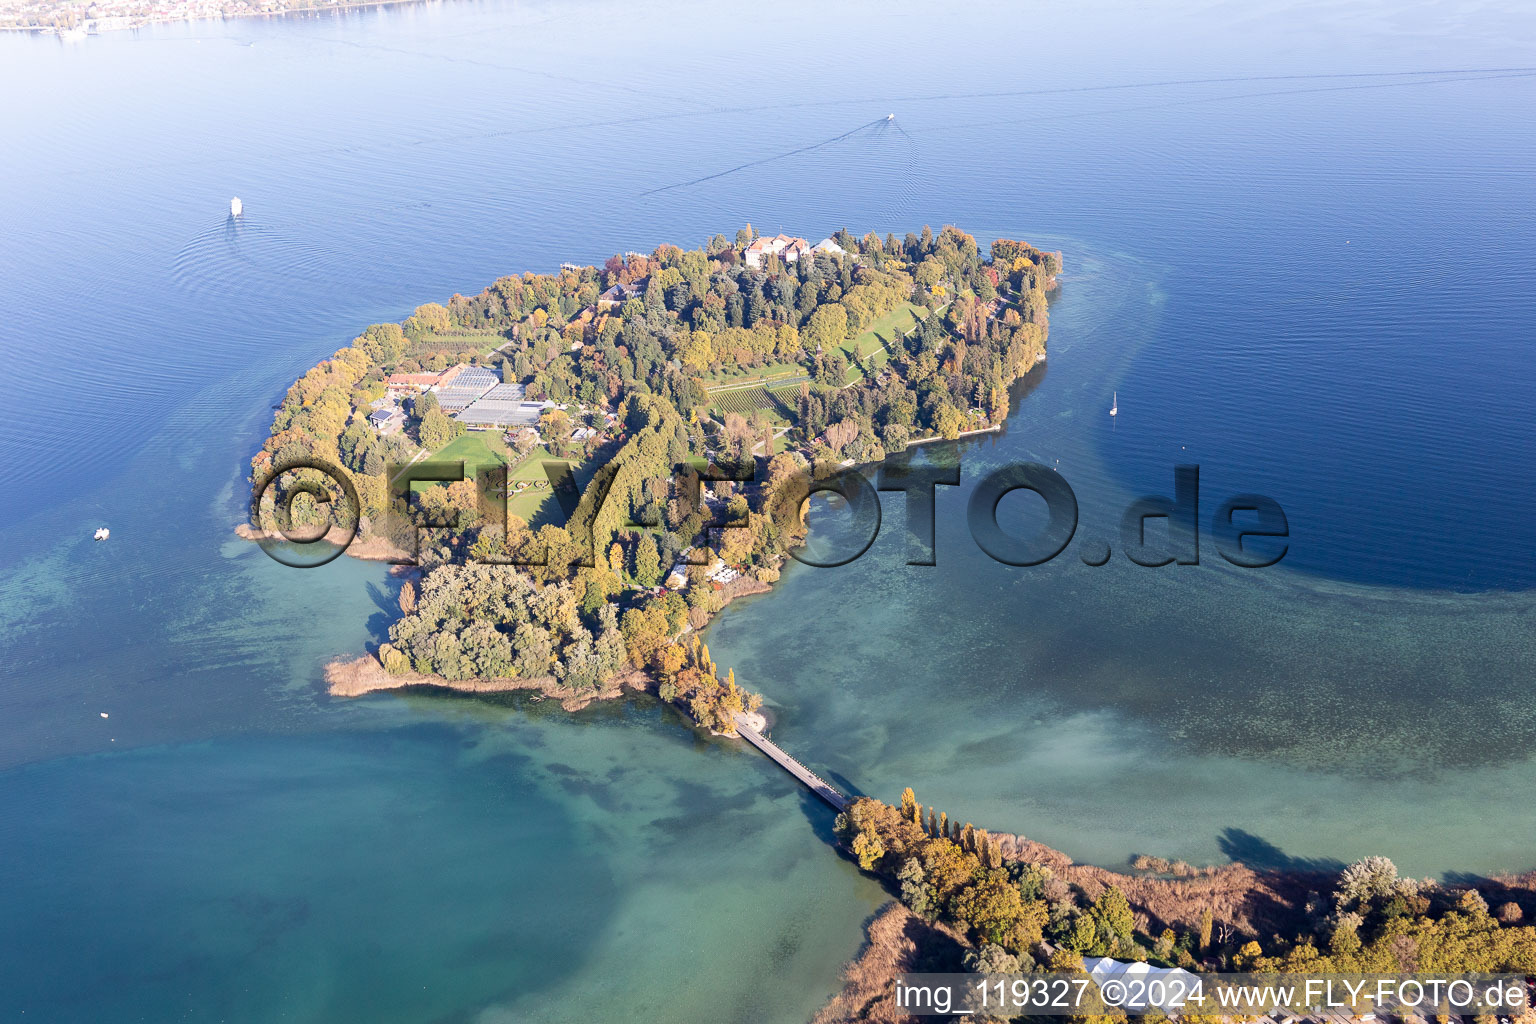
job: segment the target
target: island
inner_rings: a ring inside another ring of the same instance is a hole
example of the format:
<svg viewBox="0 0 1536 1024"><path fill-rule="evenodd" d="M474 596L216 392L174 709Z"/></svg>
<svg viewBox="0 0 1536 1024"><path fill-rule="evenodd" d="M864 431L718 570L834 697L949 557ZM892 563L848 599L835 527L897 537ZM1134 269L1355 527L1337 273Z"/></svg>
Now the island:
<svg viewBox="0 0 1536 1024"><path fill-rule="evenodd" d="M1049 291L1057 286L1061 256L1004 238L983 255L972 236L951 227L894 237L835 235L820 241L757 234L749 227L690 251L671 245L613 256L601 267L565 264L558 274L503 277L478 295L419 306L403 323L377 324L293 383L250 467L260 495L247 535L270 529L273 515L292 513L285 526L357 527L348 553L407 563L398 619L377 652L328 670L334 694L427 684L470 691L532 689L574 708L636 688L651 691L715 732L735 734L735 714L756 712L761 700L719 671L697 633L731 599L767 590L804 534L804 482L877 462L926 441L997 429L1009 411L1009 386L1045 359ZM328 505L307 500L304 488L324 482L313 464L333 467L351 486ZM437 471L463 479L401 481Z"/></svg>

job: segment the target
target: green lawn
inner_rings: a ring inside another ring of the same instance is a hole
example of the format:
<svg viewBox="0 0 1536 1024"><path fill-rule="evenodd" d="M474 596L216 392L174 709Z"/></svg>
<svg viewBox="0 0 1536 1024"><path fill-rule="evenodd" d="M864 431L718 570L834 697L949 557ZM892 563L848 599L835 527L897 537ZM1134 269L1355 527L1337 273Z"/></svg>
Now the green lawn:
<svg viewBox="0 0 1536 1024"><path fill-rule="evenodd" d="M850 341L843 343L842 347L850 354L857 353L862 357L867 357L872 353L890 345L899 337L915 328L928 311L923 307L905 301L889 313L875 320L866 331Z"/></svg>
<svg viewBox="0 0 1536 1024"><path fill-rule="evenodd" d="M519 481L534 482L543 481L545 486L527 488L521 493L510 493L508 499L508 512L532 524L543 514L544 518L539 524L545 522L562 523L563 517L548 485L548 478L543 467L543 462L554 458L546 448L541 446L534 449L508 471L509 484L513 486ZM578 473L578 484L582 480Z"/></svg>
<svg viewBox="0 0 1536 1024"><path fill-rule="evenodd" d="M851 356L856 353L869 365L875 367L883 366L890 358L890 347L894 345L898 338L914 329L928 313L925 308L905 301L889 313L873 322L867 330L841 346ZM843 383L852 383L861 377L851 365Z"/></svg>
<svg viewBox="0 0 1536 1024"><path fill-rule="evenodd" d="M427 458L426 462L448 462L456 460L464 460L466 477L473 477L484 467L504 464L510 459L502 434L498 431L469 431Z"/></svg>
<svg viewBox="0 0 1536 1024"><path fill-rule="evenodd" d="M514 488L517 481L542 482L543 487L530 487L508 496L508 512L530 523L563 523L558 501L553 501L543 463L555 457L541 445L508 469L508 481ZM428 457L425 462L447 462L463 459L465 478L475 478L482 468L508 463L512 457L500 431L470 431ZM575 469L578 486L584 486L590 477L590 468L583 466ZM431 482L413 482L413 490L438 485Z"/></svg>

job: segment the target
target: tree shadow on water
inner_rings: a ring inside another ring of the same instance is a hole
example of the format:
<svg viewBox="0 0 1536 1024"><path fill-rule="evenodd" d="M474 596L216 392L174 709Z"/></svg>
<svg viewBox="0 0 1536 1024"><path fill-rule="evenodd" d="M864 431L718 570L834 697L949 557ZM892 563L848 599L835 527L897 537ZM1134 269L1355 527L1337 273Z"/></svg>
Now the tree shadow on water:
<svg viewBox="0 0 1536 1024"><path fill-rule="evenodd" d="M836 812L820 797L795 781L798 792L798 807L818 840L835 849L837 845L835 829Z"/></svg>
<svg viewBox="0 0 1536 1024"><path fill-rule="evenodd" d="M867 795L856 785L840 773L829 770L821 772L825 779L847 796L851 802Z"/></svg>
<svg viewBox="0 0 1536 1024"><path fill-rule="evenodd" d="M1239 862L1257 870L1300 872L1337 872L1345 866L1342 862L1329 858L1302 858L1290 856L1273 843L1239 828L1230 827L1223 830L1216 841L1223 854L1233 861Z"/></svg>
<svg viewBox="0 0 1536 1024"><path fill-rule="evenodd" d="M371 639L377 644L387 641L389 627L401 616L398 585L392 589L373 583L368 583L367 588L368 598L378 610L369 615L366 624Z"/></svg>

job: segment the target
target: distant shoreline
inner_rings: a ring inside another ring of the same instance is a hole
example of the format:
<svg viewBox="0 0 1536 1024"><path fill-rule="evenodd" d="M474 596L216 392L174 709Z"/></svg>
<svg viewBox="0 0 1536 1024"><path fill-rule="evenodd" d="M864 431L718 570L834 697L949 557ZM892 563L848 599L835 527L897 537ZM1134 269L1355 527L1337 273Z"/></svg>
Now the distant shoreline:
<svg viewBox="0 0 1536 1024"><path fill-rule="evenodd" d="M200 14L191 10L178 15L155 15L140 17L122 15L85 19L83 24L75 27L83 28L86 35L100 35L110 32L125 31L156 25L230 20L252 18L280 18L362 10L366 9L421 4L431 0L354 0L354 2L335 3L312 7L297 7L281 10L218 11L214 13ZM61 36L72 30L52 25L0 25L0 32ZM55 14L71 14L75 12L62 7Z"/></svg>

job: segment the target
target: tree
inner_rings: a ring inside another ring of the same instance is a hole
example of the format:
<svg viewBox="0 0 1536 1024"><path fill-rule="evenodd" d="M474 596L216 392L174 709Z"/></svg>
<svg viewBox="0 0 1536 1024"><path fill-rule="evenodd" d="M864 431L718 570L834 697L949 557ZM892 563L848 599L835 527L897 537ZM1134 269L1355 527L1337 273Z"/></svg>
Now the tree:
<svg viewBox="0 0 1536 1024"><path fill-rule="evenodd" d="M866 871L871 871L885 853L885 848L882 841L876 833L869 831L861 831L853 840L852 849L861 868Z"/></svg>
<svg viewBox="0 0 1536 1024"><path fill-rule="evenodd" d="M1091 912L1096 921L1111 934L1123 940L1130 940L1134 926L1134 916L1124 895L1116 886L1109 886L1094 903Z"/></svg>
<svg viewBox="0 0 1536 1024"><path fill-rule="evenodd" d="M1073 921L1071 930L1065 942L1066 946L1078 952L1093 952L1099 944L1100 938L1096 923L1089 914L1081 914Z"/></svg>
<svg viewBox="0 0 1536 1024"><path fill-rule="evenodd" d="M926 873L919 858L910 856L903 863L897 877L899 883L901 899L915 914L931 922L936 918L936 907L932 887L928 884Z"/></svg>
<svg viewBox="0 0 1536 1024"><path fill-rule="evenodd" d="M1248 971L1253 969L1255 963L1262 955L1262 949L1257 941L1250 940L1242 946L1233 959L1233 965L1240 971Z"/></svg>
<svg viewBox="0 0 1536 1024"><path fill-rule="evenodd" d="M445 331L451 326L447 309L438 303L433 302L419 306L405 323L406 334L437 333Z"/></svg>
<svg viewBox="0 0 1536 1024"><path fill-rule="evenodd" d="M1360 915L1350 912L1340 915L1329 941L1330 952L1337 957L1349 957L1358 952L1363 944L1357 931L1363 920Z"/></svg>
<svg viewBox="0 0 1536 1024"><path fill-rule="evenodd" d="M566 411L558 408L553 408L542 413L540 417L540 431L545 441L555 447L560 447L569 441L573 427L569 416Z"/></svg>
<svg viewBox="0 0 1536 1024"><path fill-rule="evenodd" d="M661 582L661 566L659 553L654 535L648 532L643 534L635 549L633 576L642 587L651 588Z"/></svg>
<svg viewBox="0 0 1536 1024"><path fill-rule="evenodd" d="M1209 907L1202 909L1199 921L1198 952L1205 952L1210 949L1212 936L1213 922L1213 915Z"/></svg>
<svg viewBox="0 0 1536 1024"><path fill-rule="evenodd" d="M971 971L978 974L1019 974L1022 970L1019 958L997 944L985 943L979 948L965 953L964 962Z"/></svg>
<svg viewBox="0 0 1536 1024"><path fill-rule="evenodd" d="M964 417L960 411L948 403L943 403L937 409L934 416L934 427L938 434L946 439L952 440L958 437L964 425Z"/></svg>
<svg viewBox="0 0 1536 1024"><path fill-rule="evenodd" d="M967 925L980 940L995 943L1005 943L1024 914L1024 907L1017 890L1001 871L988 872L958 893L952 902L952 913L956 920Z"/></svg>
<svg viewBox="0 0 1536 1024"><path fill-rule="evenodd" d="M434 406L427 411L420 422L418 433L422 446L432 451L441 449L465 432L464 425L450 418L438 408Z"/></svg>
<svg viewBox="0 0 1536 1024"><path fill-rule="evenodd" d="M1367 907L1376 900L1392 894L1398 879L1398 871L1394 863L1386 857L1370 856L1351 864L1342 871L1339 877L1336 905L1340 909L1347 909L1357 905Z"/></svg>
<svg viewBox="0 0 1536 1024"><path fill-rule="evenodd" d="M836 304L827 304L818 307L811 315L807 323L801 330L801 339L806 348L814 352L818 348L824 351L837 346L846 339L848 322L846 314L842 307Z"/></svg>

